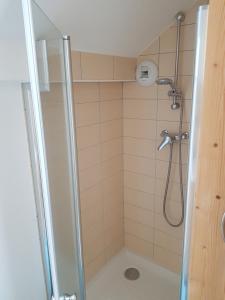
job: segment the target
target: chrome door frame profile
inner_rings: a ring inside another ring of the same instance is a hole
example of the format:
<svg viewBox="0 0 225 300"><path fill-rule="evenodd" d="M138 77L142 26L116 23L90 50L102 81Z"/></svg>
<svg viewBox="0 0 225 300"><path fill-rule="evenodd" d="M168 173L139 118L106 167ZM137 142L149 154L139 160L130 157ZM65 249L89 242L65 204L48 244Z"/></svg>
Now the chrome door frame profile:
<svg viewBox="0 0 225 300"><path fill-rule="evenodd" d="M81 217L80 201L79 197L80 193L79 189L78 160L77 148L76 129L74 122L74 110L73 103L74 95L73 97L72 76L72 64L71 53L70 36L63 36L64 58L64 62L66 74L66 87L67 97L66 106L67 106L65 110L67 114L67 132L68 134L67 139L70 151L69 156L70 162L69 160L71 178L72 194L73 201L74 225L76 240L75 246L77 251L77 257L79 278L79 282L80 300L85 300L86 298L85 278L84 273L84 269L82 245L81 228Z"/></svg>
<svg viewBox="0 0 225 300"><path fill-rule="evenodd" d="M188 300L189 271L191 238L193 206L194 206L194 195L196 186L197 166L198 147L200 131L200 123L201 109L203 101L204 101L203 96L202 84L204 79L205 59L206 53L207 29L208 29L208 5L204 5L199 7L198 11L197 20L197 38L196 45L195 68L194 79L193 100L192 109L191 132L190 138L189 157L188 175L187 192L186 209L185 226L184 241L183 260L181 281L180 300Z"/></svg>

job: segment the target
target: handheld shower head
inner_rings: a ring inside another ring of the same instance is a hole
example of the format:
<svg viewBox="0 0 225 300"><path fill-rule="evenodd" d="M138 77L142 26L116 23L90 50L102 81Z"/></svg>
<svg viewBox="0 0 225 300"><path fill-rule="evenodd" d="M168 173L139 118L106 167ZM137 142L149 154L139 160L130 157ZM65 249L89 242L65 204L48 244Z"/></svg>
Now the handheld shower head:
<svg viewBox="0 0 225 300"><path fill-rule="evenodd" d="M156 80L156 84L161 85L171 85L169 86L173 89L175 88L173 80L168 78L159 78Z"/></svg>

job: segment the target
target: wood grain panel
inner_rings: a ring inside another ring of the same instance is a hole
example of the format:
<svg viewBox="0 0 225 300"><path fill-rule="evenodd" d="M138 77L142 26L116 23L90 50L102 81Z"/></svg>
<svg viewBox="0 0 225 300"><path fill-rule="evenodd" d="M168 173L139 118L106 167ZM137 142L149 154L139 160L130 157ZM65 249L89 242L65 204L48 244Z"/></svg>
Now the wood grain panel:
<svg viewBox="0 0 225 300"><path fill-rule="evenodd" d="M207 42L206 63L204 86L204 101L201 119L201 129L198 166L198 180L195 197L195 203L193 215L191 248L189 294L188 300L220 300L225 299L225 244L222 239L221 234L221 222L222 216L225 211L225 0L211 0L209 8L209 21Z"/></svg>

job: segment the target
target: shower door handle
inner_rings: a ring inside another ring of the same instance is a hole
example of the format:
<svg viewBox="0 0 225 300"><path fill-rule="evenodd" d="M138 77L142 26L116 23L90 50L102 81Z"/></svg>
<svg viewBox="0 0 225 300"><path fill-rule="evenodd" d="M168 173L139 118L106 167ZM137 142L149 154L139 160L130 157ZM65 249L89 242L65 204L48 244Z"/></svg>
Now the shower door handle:
<svg viewBox="0 0 225 300"><path fill-rule="evenodd" d="M225 243L225 211L222 217L221 226L221 228L222 238Z"/></svg>

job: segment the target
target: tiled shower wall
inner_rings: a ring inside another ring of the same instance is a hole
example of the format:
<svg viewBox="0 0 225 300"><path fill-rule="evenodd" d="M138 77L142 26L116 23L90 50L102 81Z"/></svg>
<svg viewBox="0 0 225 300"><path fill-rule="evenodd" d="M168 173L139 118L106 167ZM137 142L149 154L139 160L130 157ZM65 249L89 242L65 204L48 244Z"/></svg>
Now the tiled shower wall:
<svg viewBox="0 0 225 300"><path fill-rule="evenodd" d="M88 279L94 275L112 256L124 246L123 204L122 147L122 83L74 83L75 105L75 114L77 133L78 155L80 187L82 233L83 241L84 258L86 278Z"/></svg>
<svg viewBox="0 0 225 300"><path fill-rule="evenodd" d="M153 85L149 87L142 87L135 83L124 83L123 122L124 126L124 190L125 212L125 245L130 249L155 261L159 264L178 273L181 267L183 235L183 226L174 229L165 222L163 215L163 198L168 165L169 147L164 148L161 152L157 151L157 147L163 139L159 136L163 129L167 129L170 133L177 134L179 126L179 110L172 111L170 107L171 101L167 95L169 87ZM196 7L187 14L181 32L181 44L179 74L179 84L184 97L184 116L183 131L189 130L191 113L195 48ZM139 56L138 61L149 60L154 61L158 67L160 77L168 77L173 79L175 64L176 28L174 24L156 39L152 45ZM174 151L170 185L168 195L167 211L170 218L174 222L178 222L181 212L179 182L178 143L174 147ZM183 158L183 166L184 188L186 193L188 149L188 144L184 142L182 146Z"/></svg>
<svg viewBox="0 0 225 300"><path fill-rule="evenodd" d="M172 133L178 133L179 110L175 111L170 110L171 101L167 97L168 86L160 86L141 87L136 82L112 83L78 83L74 84L76 122L81 198L81 215L85 269L87 279L91 278L106 262L124 246L124 240L127 248L154 261L170 270L178 272L180 270L183 238L183 227L177 228L170 227L165 221L162 214L162 204L169 157L168 147L158 152L157 147L161 140L160 133L163 129L167 129ZM75 80L124 80L133 78L135 59L115 58L98 55L84 54L76 52L73 56L74 76ZM193 72L195 49L195 39L196 5L186 16L182 31L179 83L184 96L184 124L183 129L188 131L191 111ZM157 64L159 71L159 76L173 78L174 74L176 35L175 25L169 28L148 48L138 57L138 61L151 60ZM174 151L171 178L171 184L169 189L167 211L172 221L177 221L180 214L180 200L178 162L178 145L174 145ZM188 144L184 143L182 147L183 155L183 163L184 185L186 184L188 151ZM120 75L116 76L115 70L119 70Z"/></svg>

